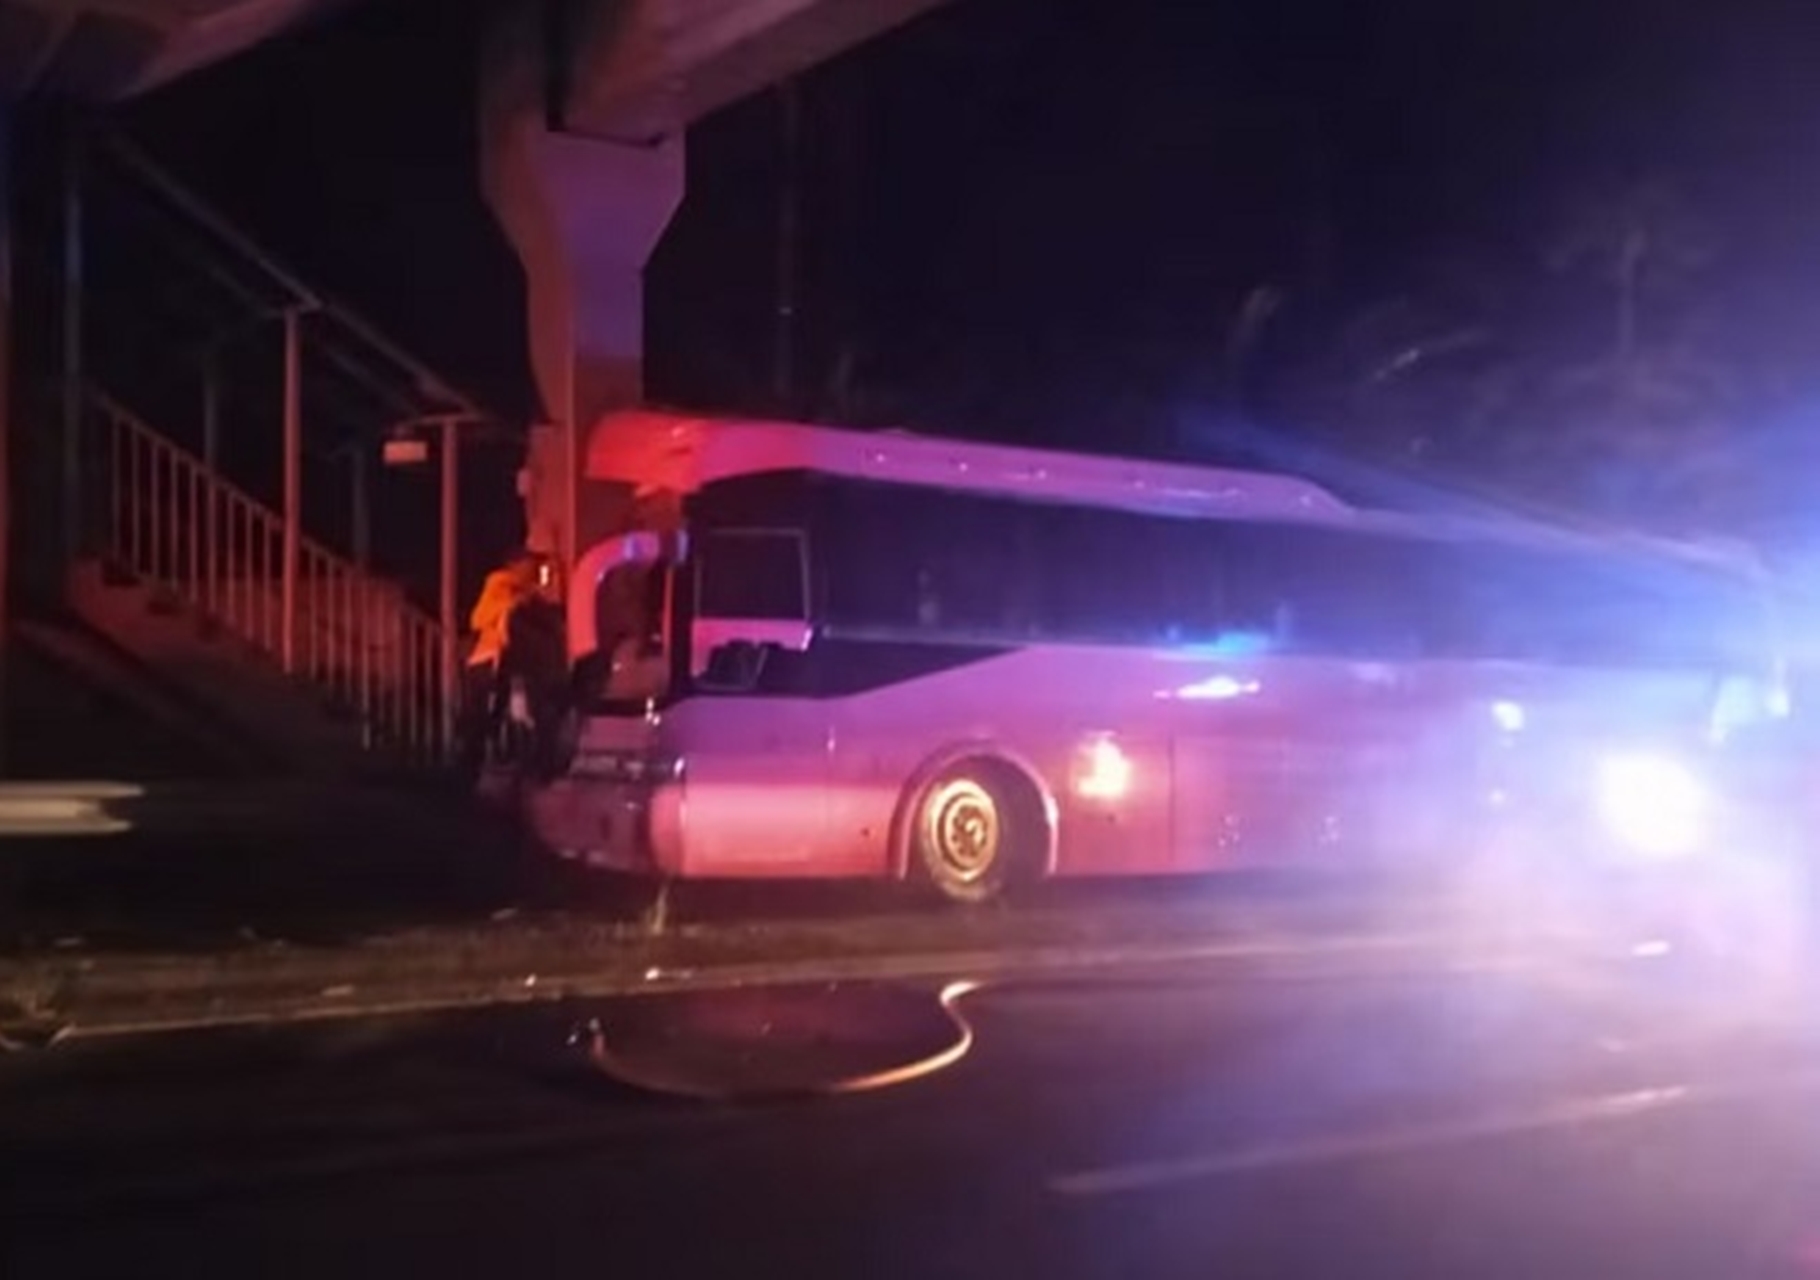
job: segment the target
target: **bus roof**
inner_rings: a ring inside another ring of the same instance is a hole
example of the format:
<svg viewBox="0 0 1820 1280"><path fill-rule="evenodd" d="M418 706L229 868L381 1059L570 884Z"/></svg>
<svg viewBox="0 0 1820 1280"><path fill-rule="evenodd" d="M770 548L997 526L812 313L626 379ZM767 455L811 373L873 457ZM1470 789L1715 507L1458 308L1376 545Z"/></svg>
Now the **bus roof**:
<svg viewBox="0 0 1820 1280"><path fill-rule="evenodd" d="M1340 522L1365 530L1438 538L1539 544L1606 555L1660 557L1749 573L1758 566L1735 550L1625 531L1580 527L1518 513L1438 514L1356 507L1311 480L1270 471L1210 467L991 444L901 431L867 431L775 420L711 417L654 409L611 412L596 423L588 440L584 469L588 479L632 484L642 493L669 491L688 495L717 480L776 472L797 471L1189 517L1270 519Z"/></svg>
<svg viewBox="0 0 1820 1280"><path fill-rule="evenodd" d="M790 422L699 417L652 410L629 410L608 415L595 425L588 442L584 472L590 479L634 484L641 492L670 491L688 494L716 480L772 472L800 470L865 479L1192 516L1335 517L1353 509L1321 486L1292 476L997 445L897 432L868 432Z"/></svg>

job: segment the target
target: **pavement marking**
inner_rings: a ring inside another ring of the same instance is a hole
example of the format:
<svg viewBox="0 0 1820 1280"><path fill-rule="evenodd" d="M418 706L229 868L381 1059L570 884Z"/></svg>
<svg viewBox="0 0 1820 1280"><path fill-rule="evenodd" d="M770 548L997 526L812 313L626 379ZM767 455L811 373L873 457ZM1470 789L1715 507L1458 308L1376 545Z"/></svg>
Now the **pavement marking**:
<svg viewBox="0 0 1820 1280"><path fill-rule="evenodd" d="M1225 1152L1181 1157L1060 1174L1047 1179L1047 1189L1064 1196L1086 1198L1165 1188L1198 1180L1347 1161L1588 1124L1609 1123L1690 1105L1709 1104L1775 1092L1820 1090L1820 1072L1806 1072L1719 1087L1665 1086L1598 1095L1530 1108L1500 1111L1465 1119L1395 1125L1356 1134L1241 1147Z"/></svg>

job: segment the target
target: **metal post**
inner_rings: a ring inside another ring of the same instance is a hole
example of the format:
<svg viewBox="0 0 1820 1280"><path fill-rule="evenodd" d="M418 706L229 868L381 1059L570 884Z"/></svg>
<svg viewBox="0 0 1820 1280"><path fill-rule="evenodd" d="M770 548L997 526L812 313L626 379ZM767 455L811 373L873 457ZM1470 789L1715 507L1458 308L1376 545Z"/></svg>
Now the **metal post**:
<svg viewBox="0 0 1820 1280"><path fill-rule="evenodd" d="M83 498L84 342L85 281L82 135L79 125L72 124L66 149L63 179L62 310L62 444L63 552L66 567L83 552Z"/></svg>
<svg viewBox="0 0 1820 1280"><path fill-rule="evenodd" d="M10 459L12 416L11 366L13 259L10 125L4 105L0 105L0 776L4 776L7 766L9 645L11 616L9 607L12 495Z"/></svg>
<svg viewBox="0 0 1820 1280"><path fill-rule="evenodd" d="M579 524L582 486L582 426L577 398L574 303L569 303L568 332L562 365L564 372L562 395L563 466L564 480L563 525L556 550L563 563L571 565L579 558L581 548Z"/></svg>
<svg viewBox="0 0 1820 1280"><path fill-rule="evenodd" d="M289 673L296 671L298 628L297 609L301 543L302 427L301 416L301 312L293 307L284 311L283 468L281 598L281 624L280 651L283 670Z"/></svg>
<svg viewBox="0 0 1820 1280"><path fill-rule="evenodd" d="M457 620L459 501L459 420L452 417L441 421L440 462L440 543L439 620L441 629L440 678L440 746L446 754L455 741L455 718L458 688Z"/></svg>

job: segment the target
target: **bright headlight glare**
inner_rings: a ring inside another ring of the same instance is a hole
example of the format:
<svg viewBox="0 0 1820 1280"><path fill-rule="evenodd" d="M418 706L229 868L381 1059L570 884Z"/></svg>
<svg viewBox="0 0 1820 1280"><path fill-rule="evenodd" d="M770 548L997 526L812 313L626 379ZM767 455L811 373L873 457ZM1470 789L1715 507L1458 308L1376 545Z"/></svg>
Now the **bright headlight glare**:
<svg viewBox="0 0 1820 1280"><path fill-rule="evenodd" d="M1655 856L1679 856L1693 851L1703 838L1709 800L1706 788L1692 770L1676 760L1650 755L1618 755L1601 761L1597 783L1600 814L1610 833L1639 853Z"/></svg>

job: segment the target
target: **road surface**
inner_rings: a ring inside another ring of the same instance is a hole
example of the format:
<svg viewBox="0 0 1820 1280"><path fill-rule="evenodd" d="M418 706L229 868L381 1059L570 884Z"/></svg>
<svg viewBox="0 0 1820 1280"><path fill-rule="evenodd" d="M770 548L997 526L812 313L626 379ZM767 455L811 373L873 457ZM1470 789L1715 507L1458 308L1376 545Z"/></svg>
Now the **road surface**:
<svg viewBox="0 0 1820 1280"><path fill-rule="evenodd" d="M625 1276L1539 1276L1751 1277L1820 1274L1820 1143L1813 1075L1799 1027L1745 1028L1678 1002L1672 980L1632 983L1569 973L1268 981L1183 969L1109 972L1092 981L991 984L956 1001L970 1039L946 1066L899 1085L849 1095L708 1103L657 1094L606 1077L570 1040L583 1020L650 1028L652 1007L604 1003L75 1044L0 1061L0 1272L8 1276L345 1276L586 1274Z"/></svg>

